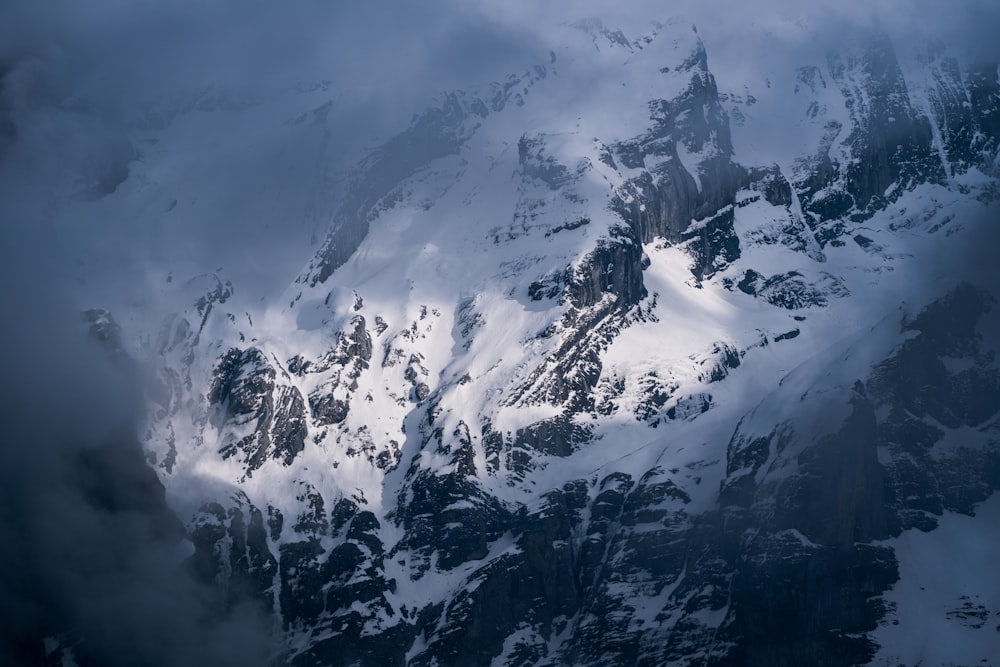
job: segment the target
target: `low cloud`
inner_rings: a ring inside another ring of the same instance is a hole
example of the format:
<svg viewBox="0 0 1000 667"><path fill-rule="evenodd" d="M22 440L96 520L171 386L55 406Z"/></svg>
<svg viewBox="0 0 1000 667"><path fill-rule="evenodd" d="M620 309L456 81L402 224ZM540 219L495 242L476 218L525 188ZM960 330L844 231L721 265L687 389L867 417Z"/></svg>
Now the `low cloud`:
<svg viewBox="0 0 1000 667"><path fill-rule="evenodd" d="M136 394L128 368L107 344L87 340L85 323L47 279L25 281L21 266L11 263L0 268L0 293L6 313L0 333L0 372L5 388L0 406L0 560L0 665L37 665L57 658L59 652L71 652L80 666L266 665L273 649L270 619L251 602L225 603L213 589L187 573L182 525L165 504L163 487L146 464L135 433Z"/></svg>

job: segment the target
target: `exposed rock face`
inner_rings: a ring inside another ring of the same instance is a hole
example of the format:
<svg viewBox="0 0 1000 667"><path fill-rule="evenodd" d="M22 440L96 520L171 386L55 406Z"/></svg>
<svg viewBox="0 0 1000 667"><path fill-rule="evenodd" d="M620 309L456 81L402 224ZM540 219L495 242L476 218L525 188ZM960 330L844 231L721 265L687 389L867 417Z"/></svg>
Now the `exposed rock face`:
<svg viewBox="0 0 1000 667"><path fill-rule="evenodd" d="M932 516L948 508L966 511L1000 485L1000 454L996 449L957 451L937 461L926 454L941 433L920 440L898 434L917 431L924 413L949 424L976 423L997 414L997 369L947 373L942 357L983 355L974 330L990 299L965 285L903 326L920 333L877 367L872 377L841 392L847 417L828 434L812 440L789 422L761 438L746 438L739 428L731 441L719 510L690 514L691 499L675 472L653 467L639 479L617 472L598 480L578 480L546 494L540 507L531 511L499 503L479 485L467 427L446 436L440 428L420 427L429 444L452 459L452 472L429 474L414 459L394 517L406 535L388 554L379 534L379 519L355 506L326 513L320 500L309 526L301 522L296 530L316 537L284 543L277 558L266 549L262 512L208 508L193 534L198 551L193 563L206 576L220 576L212 544L231 542L225 580L271 601L275 561L281 561L280 588L282 614L287 628L322 628L332 635L293 657L293 664L488 664L501 653L515 664L793 664L844 665L870 660L875 648L865 637L884 613L877 597L898 579L892 550L876 542L914 524L929 529ZM415 583L438 571L455 571L477 562L458 592L444 602L404 613L394 603L397 583L386 575L386 561L404 555ZM573 424L558 420L517 435L527 467L534 450L565 456ZM912 372L929 373L959 389L933 391L935 385L909 377ZM404 614L376 635L369 634L379 614ZM721 368L738 367L739 354L723 349ZM339 536L331 552L320 545L322 535ZM418 637L433 638L414 654L411 648ZM652 619L646 625L633 622L640 609ZM942 494L928 498L913 491L938 488ZM891 463L876 456L880 446L892 452ZM968 402L981 394L990 397L985 403ZM963 465L950 456L972 457ZM566 637L553 649L551 638Z"/></svg>
<svg viewBox="0 0 1000 667"><path fill-rule="evenodd" d="M289 371L297 375L303 375L307 373L322 373L336 368L336 372L329 382L317 388L309 397L310 410L315 421L323 425L340 424L346 419L350 406L349 399L351 394L357 387L356 381L362 371L367 369L373 353L371 336L367 330L365 317L357 316L352 319L348 330L342 333L335 348L316 364L298 357L289 361Z"/></svg>
<svg viewBox="0 0 1000 667"><path fill-rule="evenodd" d="M573 273L568 289L570 302L579 309L597 306L607 296L615 299L614 308L624 311L640 302L647 294L642 281L642 248L635 238L625 230L616 230L613 239L606 242L600 242L597 247L587 255Z"/></svg>
<svg viewBox="0 0 1000 667"><path fill-rule="evenodd" d="M248 475L259 468L269 458L278 460L287 466L303 448L307 434L305 404L296 387L275 385L276 371L259 349L238 350L234 348L224 355L216 368L208 399L214 410L214 423L220 431L230 426L250 432L237 440L235 434L230 435L219 450L224 459L238 454L245 462Z"/></svg>
<svg viewBox="0 0 1000 667"><path fill-rule="evenodd" d="M680 96L671 100L654 100L650 105L653 126L646 135L614 147L618 162L631 169L643 168L649 170L626 182L611 205L628 223L640 243L649 243L659 237L673 243L688 242L694 259L692 271L698 279L707 278L740 256L739 242L733 230L731 211L724 209L734 205L736 192L747 183L748 175L745 169L732 161L732 146L727 116L721 105L715 80L708 68L706 52L699 39L695 50L671 76L689 77L688 87ZM690 172L677 152L681 150L701 157L694 174Z"/></svg>
<svg viewBox="0 0 1000 667"><path fill-rule="evenodd" d="M589 664L799 664L844 665L869 660L875 648L865 637L883 613L877 597L897 580L894 553L876 542L913 525L914 513L929 517L951 508L967 511L1000 485L1000 453L995 448L976 452L956 480L956 461L927 457L934 439L898 439L901 429L915 430L926 413L949 425L976 424L1000 412L995 365L949 374L940 359L959 356L984 359L975 325L992 300L966 283L902 326L919 334L876 368L871 378L839 393L847 414L827 435L809 436L790 420L763 437L751 438L739 427L728 447L727 473L717 510L699 515L687 511L692 499L678 483L680 472L654 467L637 480L624 473L573 482L546 494L537 510L503 506L478 486L467 428L460 428L448 440L439 429L421 428L453 460L454 470L444 475L423 473L415 459L394 518L407 533L393 553L406 553L417 582L433 567L451 570L479 561L463 589L442 606L431 606L384 631L402 644L394 648L365 637L364 614L333 612L350 609L391 610L395 582L385 577L385 548L378 536L379 519L354 507L332 512L329 534L321 500L315 513L317 534L344 535L328 554L314 538L281 546L283 618L290 629L334 613L333 636L295 658L295 664L352 664L356 659L403 665L402 650L421 634L435 639L405 664L487 664L503 652L518 664L560 663ZM247 526L242 510L207 507L192 536L198 548L193 564L206 576L220 576L212 545L230 539L225 580L270 600L275 559L267 550L261 512L251 507ZM528 452L562 446L561 435L572 425L555 423L517 435ZM655 622L643 627L632 620L640 602L655 600ZM934 384L909 377L922 369L959 388L936 392ZM725 367L738 367L738 353L722 350ZM906 489L942 489L936 498L921 497ZM506 532L511 545L498 554L492 549ZM555 653L545 637L569 637ZM888 448L895 463L879 461L878 447ZM937 479L913 480L916 470ZM922 453L924 466L912 466L913 457ZM785 402L780 392L769 401Z"/></svg>
<svg viewBox="0 0 1000 667"><path fill-rule="evenodd" d="M846 139L846 144L859 160L846 167L846 191L853 200L853 206L861 216L885 205L880 201L872 201L877 197L883 197L892 185L896 190L888 196L890 200L915 182L940 180L944 176L941 164L932 154L930 124L911 107L905 83L892 46L886 37L874 36L861 56L845 58L831 55L830 70L835 84L842 88L853 123L853 129Z"/></svg>
<svg viewBox="0 0 1000 667"><path fill-rule="evenodd" d="M944 168L932 149L931 124L911 106L904 79L891 44L884 36L870 35L861 49L849 55L831 54L829 59L830 85L840 87L852 124L846 129L836 120L829 123L818 155L810 162L804 163L803 178L795 184L812 226L848 216L856 220L864 220L901 195L908 187L920 182L940 182L944 177ZM835 156L840 145L854 158L845 164ZM804 74L804 82L814 85L812 73Z"/></svg>
<svg viewBox="0 0 1000 667"><path fill-rule="evenodd" d="M803 70L800 79L807 86L835 86L841 89L851 125L847 127L837 120L829 121L817 155L801 164L795 186L810 225L816 232L821 245L838 240L841 218L863 221L894 201L915 184L943 181L946 169L934 150L931 122L912 106L905 81L893 48L887 37L875 33L865 37L861 46L848 54L831 53L828 63L830 82L816 69Z"/></svg>
<svg viewBox="0 0 1000 667"><path fill-rule="evenodd" d="M276 559L270 552L262 513L243 498L240 503L227 510L217 503L210 503L203 506L192 522L188 532L196 551L187 562L193 573L207 585L217 587L223 592L227 605L250 598L259 603L262 613L273 608L275 576L278 568ZM226 550L220 550L220 545L226 545Z"/></svg>
<svg viewBox="0 0 1000 667"><path fill-rule="evenodd" d="M938 52L930 51L926 55L927 63L933 70L933 85L928 96L934 121L939 129L946 158L946 167L953 173L965 173L970 167L996 173L997 138L1000 127L1000 84L997 80L995 66L981 62L965 72L955 58Z"/></svg>
<svg viewBox="0 0 1000 667"><path fill-rule="evenodd" d="M412 551L411 556L417 564L412 576L418 580L434 560L441 569L450 570L471 560L479 560L487 556L489 543L499 538L509 527L511 518L509 509L481 489L460 467L453 472L441 474L418 473L414 467L396 518L407 532L399 547Z"/></svg>
<svg viewBox="0 0 1000 667"><path fill-rule="evenodd" d="M790 310L796 310L813 306L825 306L831 297L844 297L850 294L837 277L827 273L821 274L818 284L807 282L798 271L791 271L766 278L751 268L736 285L739 290L747 294L759 297L776 306Z"/></svg>
<svg viewBox="0 0 1000 667"><path fill-rule="evenodd" d="M1000 411L1000 374L997 369L995 348L977 330L979 321L996 303L993 296L965 282L921 313L904 328L919 335L907 340L895 355L878 365L870 385L872 393L881 400L889 415L879 423L879 444L893 455L887 465L890 482L889 494L897 508L893 526L897 530L912 527L927 529L935 525L934 516L945 510L967 512L991 494L1000 480L1000 455L993 446L972 441L956 442L946 436L947 429L981 428Z"/></svg>

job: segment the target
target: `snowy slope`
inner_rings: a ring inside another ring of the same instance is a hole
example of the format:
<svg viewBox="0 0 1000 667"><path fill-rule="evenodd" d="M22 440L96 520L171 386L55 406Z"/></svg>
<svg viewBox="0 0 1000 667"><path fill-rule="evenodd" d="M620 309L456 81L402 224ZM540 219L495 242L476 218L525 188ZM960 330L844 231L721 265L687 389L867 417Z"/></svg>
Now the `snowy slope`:
<svg viewBox="0 0 1000 667"><path fill-rule="evenodd" d="M283 655L294 664L843 664L958 659L907 639L959 602L973 583L918 589L946 536L980 533L992 504L973 521L962 516L998 489L994 339L975 333L991 302L964 258L996 210L1000 82L955 59L897 54L886 37L864 33L810 62L769 63L767 72L713 74L711 51L689 22L677 19L622 30L593 19L552 28L550 57L495 83L448 93L345 175L324 171L323 87L233 106L214 98L154 110L130 138L143 155L116 193L91 205L156 211L155 218L241 214L230 193L206 191L208 205L178 191L183 183L210 180L214 163L188 164L183 147L214 140L199 114L222 114L247 133L285 118L270 142L318 142L316 171L280 180L271 210L247 212L300 236L301 258L231 257L241 268L197 277L175 257L165 257L154 288L164 303L185 305L155 330L142 330L143 313L161 304L112 304L152 376L144 444L201 558L216 561L218 585L244 586L272 612L286 636ZM971 658L1000 650L1000 636L977 628ZM237 179L245 187L271 187L270 172ZM811 615L788 637L778 631L808 608ZM976 600L971 615L996 613L996 600ZM231 169L240 162L240 148L217 147ZM909 389L917 384L944 396L939 403ZM966 412L952 404L985 396ZM906 375L914 358L926 374Z"/></svg>

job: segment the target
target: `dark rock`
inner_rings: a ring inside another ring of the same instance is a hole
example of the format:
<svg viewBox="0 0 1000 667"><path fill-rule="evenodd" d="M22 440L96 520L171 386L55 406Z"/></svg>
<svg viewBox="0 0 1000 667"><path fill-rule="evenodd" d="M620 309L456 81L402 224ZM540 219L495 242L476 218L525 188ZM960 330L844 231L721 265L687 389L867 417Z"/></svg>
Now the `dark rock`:
<svg viewBox="0 0 1000 667"><path fill-rule="evenodd" d="M796 310L811 307L822 307L827 305L831 297L842 297L850 295L840 279L828 273L822 273L819 280L815 282L808 281L799 271L791 271L766 278L761 274L751 269L746 271L736 287L744 293L761 298L775 306L789 310Z"/></svg>
<svg viewBox="0 0 1000 667"><path fill-rule="evenodd" d="M337 533L355 516L359 509L357 503L347 498L338 499L330 513L330 525L332 530Z"/></svg>
<svg viewBox="0 0 1000 667"><path fill-rule="evenodd" d="M800 335L800 330L796 328L784 333L779 334L774 337L774 342L781 342L779 341L794 339Z"/></svg>
<svg viewBox="0 0 1000 667"><path fill-rule="evenodd" d="M931 52L926 55L926 65L930 67L934 77L934 85L929 94L933 122L938 126L949 166L953 173L964 173L975 166L987 173L996 173L995 157L1000 139L1000 89L996 74L996 64L980 60L964 73L955 58Z"/></svg>
<svg viewBox="0 0 1000 667"><path fill-rule="evenodd" d="M310 484L301 482L297 485L301 488L301 492L296 494L296 498L303 506L303 511L297 516L292 528L297 533L317 537L328 534L329 524L325 510L325 503L321 494Z"/></svg>
<svg viewBox="0 0 1000 667"><path fill-rule="evenodd" d="M679 388L679 384L675 381L666 381L660 378L659 374L654 370L647 373L639 380L640 390L643 399L637 404L635 411L636 419L648 420L658 415L660 411L670 400Z"/></svg>
<svg viewBox="0 0 1000 667"><path fill-rule="evenodd" d="M573 452L574 446L585 442L590 436L589 430L574 423L570 417L564 415L540 421L517 431L514 440L514 447L526 448L536 451L557 456L568 456Z"/></svg>
<svg viewBox="0 0 1000 667"><path fill-rule="evenodd" d="M834 84L840 87L850 114L852 126L842 142L854 158L843 166L831 158L831 148L844 129L834 121L829 124L818 154L809 167L807 177L796 183L800 201L814 223L844 218L850 214L852 220L865 220L916 184L927 182L942 183L945 179L944 169L932 146L932 132L928 120L911 107L903 75L887 36L874 34L865 37L863 46L841 53L830 53L828 64ZM825 239L818 236L821 245L831 240L829 234Z"/></svg>
<svg viewBox="0 0 1000 667"><path fill-rule="evenodd" d="M877 365L866 386L869 394L885 406L886 417L879 424L880 445L892 454L886 465L889 475L889 488L899 530L910 527L931 528L935 523L933 517L947 510L969 513L1000 484L1000 453L995 448L964 446L936 451L947 429L981 426L1000 412L1000 370L996 365L995 343L984 340L978 332L978 320L992 308L992 296L965 283L928 306L912 321L904 322L904 331L920 332L903 343L893 356ZM944 360L966 360L956 369L949 369Z"/></svg>
<svg viewBox="0 0 1000 667"><path fill-rule="evenodd" d="M275 459L288 466L304 448L307 433L305 403L297 389L290 386L276 386L276 371L260 350L256 348L241 350L233 348L220 359L207 397L213 409L213 424L222 432L230 425L254 421L256 425L252 433L236 441L229 439L220 451L225 459L240 453L245 462L248 476L261 467L266 460Z"/></svg>
<svg viewBox="0 0 1000 667"><path fill-rule="evenodd" d="M817 544L848 547L856 542L868 542L889 536L883 473L876 454L878 439L877 425L872 405L865 399L856 395L852 400L852 414L835 435L823 439L799 455L800 475L782 487L776 500L774 521L778 530L795 527Z"/></svg>
<svg viewBox="0 0 1000 667"><path fill-rule="evenodd" d="M746 271L741 279L737 284L737 288L744 293L755 297L764 279L762 275L752 269Z"/></svg>
<svg viewBox="0 0 1000 667"><path fill-rule="evenodd" d="M324 581L320 568L320 557L324 551L318 539L310 539L303 541L284 543L279 547L280 579L281 584L280 597L282 616L286 629L302 626L317 619L324 609L325 603L323 592Z"/></svg>
<svg viewBox="0 0 1000 667"><path fill-rule="evenodd" d="M642 281L642 248L628 233L617 238L599 242L596 248L586 255L573 272L568 289L569 299L576 308L587 308L598 304L605 295L615 296L616 308L625 309L640 302L647 294Z"/></svg>
<svg viewBox="0 0 1000 667"><path fill-rule="evenodd" d="M340 400L329 394L323 395L318 395L314 394L309 396L309 404L313 419L317 424L324 425L339 424L345 420L349 411L349 403L345 400Z"/></svg>
<svg viewBox="0 0 1000 667"><path fill-rule="evenodd" d="M279 566L268 547L262 512L242 497L236 505L227 510L217 503L208 503L201 507L189 530L189 537L196 550L186 563L197 579L221 593L224 607L231 607L251 601L259 606L260 613L264 614L273 608L274 597L273 582Z"/></svg>
<svg viewBox="0 0 1000 667"><path fill-rule="evenodd" d="M875 629L880 615L875 597L898 580L895 558L889 548L870 545L829 548L812 548L787 537L772 535L749 547L735 578L732 593L732 607L736 614L736 625L743 641L728 656L714 664L763 666L802 664L836 666L866 663L872 659L877 647L864 634Z"/></svg>
<svg viewBox="0 0 1000 667"><path fill-rule="evenodd" d="M518 553L502 555L476 573L471 581L448 605L443 616L447 621L437 628L438 637L433 654L440 664L490 664L491 659L500 653L506 638L518 627L524 625L550 627L554 619L571 615L577 606L577 587L573 571L570 525L567 508L560 492L554 491L547 495L544 504L537 512L521 516L514 527L520 549ZM425 664L419 656L416 664ZM537 657L544 657L545 649Z"/></svg>
<svg viewBox="0 0 1000 667"><path fill-rule="evenodd" d="M435 474L428 471L417 472L417 468L411 468L412 478L403 494L406 499L394 518L404 529L406 533L397 548L407 548L424 557L428 565L432 554L436 552L438 567L448 570L472 560L482 559L488 552L488 543L497 539L511 526L512 514L498 499L487 493L473 480L458 472ZM424 570L419 569L410 576L421 578Z"/></svg>
<svg viewBox="0 0 1000 667"><path fill-rule="evenodd" d="M714 78L707 68L707 57L700 44L683 69L692 72L688 88L674 100L656 100L650 104L653 126L646 136L616 146L616 151L625 167L645 169L645 157L656 156L659 164L654 173L647 171L629 181L616 193L611 206L625 221L641 243L648 243L659 237L673 243L687 241L695 260L692 271L698 279L704 279L739 256L739 241L732 227L732 209L723 210L735 205L735 193L753 179L747 170L731 161L732 149L728 119L721 105ZM678 155L678 143L692 153L702 153L710 144L715 155L699 164L697 175L688 173ZM772 199L781 200L783 191L779 183L770 188ZM694 220L703 221L691 229Z"/></svg>
<svg viewBox="0 0 1000 667"><path fill-rule="evenodd" d="M765 169L756 169L750 170L748 177L751 189L762 192L765 200L773 206L788 207L792 205L792 186L784 176L778 166Z"/></svg>
<svg viewBox="0 0 1000 667"><path fill-rule="evenodd" d="M284 517L280 510L270 506L268 506L267 511L268 516L267 523L270 535L272 541L278 541L281 535L284 525Z"/></svg>
<svg viewBox="0 0 1000 667"><path fill-rule="evenodd" d="M556 299L560 297L568 281L567 271L561 271L553 274L547 275L529 284L528 291L529 298L533 301L539 301L545 299Z"/></svg>
<svg viewBox="0 0 1000 667"><path fill-rule="evenodd" d="M736 260L741 256L739 240L733 227L734 215L733 209L730 207L718 213L707 220L688 228L681 236L695 260L691 270L696 279L701 280L706 279Z"/></svg>

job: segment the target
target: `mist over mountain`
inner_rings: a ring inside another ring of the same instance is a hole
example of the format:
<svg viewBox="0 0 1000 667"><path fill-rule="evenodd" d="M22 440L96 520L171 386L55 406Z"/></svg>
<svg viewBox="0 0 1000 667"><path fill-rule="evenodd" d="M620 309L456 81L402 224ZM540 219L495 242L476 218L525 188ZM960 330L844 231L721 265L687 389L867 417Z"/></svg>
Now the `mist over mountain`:
<svg viewBox="0 0 1000 667"><path fill-rule="evenodd" d="M0 11L0 276L6 318L1 329L0 596L0 663L20 665L987 665L1000 654L1000 537L1000 309L1000 48L1000 9L990 2L706 3L373 3L355 8L322 2L72 2L52 8L18 1Z"/></svg>

